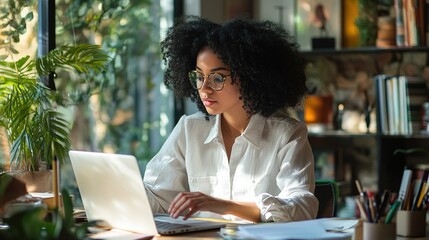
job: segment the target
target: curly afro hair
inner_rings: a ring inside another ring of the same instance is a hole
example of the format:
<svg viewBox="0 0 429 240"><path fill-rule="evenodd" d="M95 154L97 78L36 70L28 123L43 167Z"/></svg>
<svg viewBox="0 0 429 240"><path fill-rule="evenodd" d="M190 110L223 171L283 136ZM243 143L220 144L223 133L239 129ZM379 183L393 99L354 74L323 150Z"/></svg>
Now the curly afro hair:
<svg viewBox="0 0 429 240"><path fill-rule="evenodd" d="M175 25L168 30L166 38L161 42L161 52L166 65L166 70L164 76L164 82L166 86L174 91L177 97L188 97L197 104L199 110L208 114L199 97L198 92L191 85L188 79L188 73L196 68L196 58L200 50L204 47L210 47L231 70L233 85L239 78L241 97L244 103L244 108L250 115L258 113L266 117L281 109L298 105L307 92L305 69L305 60L299 52L299 46L288 32L281 25L268 21L263 21L235 19L220 25L196 16L187 16L176 21Z"/></svg>

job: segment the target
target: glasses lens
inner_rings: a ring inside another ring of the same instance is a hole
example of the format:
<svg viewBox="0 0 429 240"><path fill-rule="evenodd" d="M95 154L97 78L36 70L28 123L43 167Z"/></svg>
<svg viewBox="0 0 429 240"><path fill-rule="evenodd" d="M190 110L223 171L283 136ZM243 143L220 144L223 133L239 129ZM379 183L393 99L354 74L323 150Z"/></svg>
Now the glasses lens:
<svg viewBox="0 0 429 240"><path fill-rule="evenodd" d="M202 87L204 80L204 76L196 71L191 71L189 74L189 79L192 85L195 89L200 89Z"/></svg>
<svg viewBox="0 0 429 240"><path fill-rule="evenodd" d="M223 88L224 84L224 78L221 74L215 73L209 75L209 81L213 90L221 90Z"/></svg>

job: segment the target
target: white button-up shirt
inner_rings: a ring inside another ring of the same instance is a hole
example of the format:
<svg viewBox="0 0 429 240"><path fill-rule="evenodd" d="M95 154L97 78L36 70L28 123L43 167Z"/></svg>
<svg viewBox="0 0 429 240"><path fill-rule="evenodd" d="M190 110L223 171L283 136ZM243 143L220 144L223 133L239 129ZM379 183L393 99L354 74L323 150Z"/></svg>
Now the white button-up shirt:
<svg viewBox="0 0 429 240"><path fill-rule="evenodd" d="M152 210L156 213L165 213L174 197L180 192L187 191L198 191L217 198L240 201L254 201L261 210L261 220L282 222L315 218L318 210L318 201L313 194L314 188L314 160L307 136L307 128L304 124L290 117L282 118L271 117L266 118L258 114L252 116L246 129L241 136L237 137L232 147L230 159L228 160L222 137L220 115L213 117L207 122L203 113L199 112L189 116L183 116L177 124L161 149L146 166L144 180ZM207 213L200 213L200 216L219 217L232 220L240 220L232 216L223 216Z"/></svg>

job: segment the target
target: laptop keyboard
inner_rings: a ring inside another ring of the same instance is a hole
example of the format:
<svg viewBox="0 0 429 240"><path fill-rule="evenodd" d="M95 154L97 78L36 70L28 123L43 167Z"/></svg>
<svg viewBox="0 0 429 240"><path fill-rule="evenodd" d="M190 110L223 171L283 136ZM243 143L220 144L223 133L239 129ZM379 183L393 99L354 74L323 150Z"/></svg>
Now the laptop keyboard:
<svg viewBox="0 0 429 240"><path fill-rule="evenodd" d="M157 229L170 230L185 228L191 227L188 225L168 222L155 220L155 222Z"/></svg>

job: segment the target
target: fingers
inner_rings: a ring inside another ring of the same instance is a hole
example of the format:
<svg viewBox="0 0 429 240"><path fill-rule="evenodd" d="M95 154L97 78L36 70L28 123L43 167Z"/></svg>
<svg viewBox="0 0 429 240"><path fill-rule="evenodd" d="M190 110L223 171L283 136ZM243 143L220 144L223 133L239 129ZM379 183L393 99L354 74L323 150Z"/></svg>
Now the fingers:
<svg viewBox="0 0 429 240"><path fill-rule="evenodd" d="M206 200L203 200L210 197L198 192L182 192L184 193L179 193L173 200L168 210L169 213L172 218L176 218L181 215L183 215L183 218L186 219L193 215L195 213L201 210L201 206L204 202Z"/></svg>
<svg viewBox="0 0 429 240"><path fill-rule="evenodd" d="M187 212L183 215L183 219L185 220L192 216L194 213L198 212L198 210L197 210L198 208L188 208L188 212Z"/></svg>

